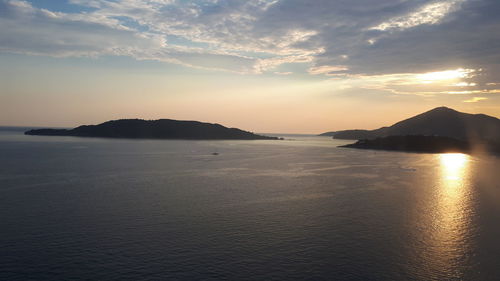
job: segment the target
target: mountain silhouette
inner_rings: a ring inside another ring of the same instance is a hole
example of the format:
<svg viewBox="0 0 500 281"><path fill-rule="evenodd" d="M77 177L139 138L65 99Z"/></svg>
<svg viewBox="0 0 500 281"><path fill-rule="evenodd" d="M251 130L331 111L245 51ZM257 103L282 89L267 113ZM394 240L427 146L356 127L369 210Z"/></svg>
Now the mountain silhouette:
<svg viewBox="0 0 500 281"><path fill-rule="evenodd" d="M500 119L483 114L471 114L459 112L450 108L444 107L439 107L396 123L391 126L372 130L348 130L324 133L323 135L332 136L336 139L372 139L381 137L394 136L418 135L427 136L437 136L448 137L460 140L472 142L481 141L500 141Z"/></svg>
<svg viewBox="0 0 500 281"><path fill-rule="evenodd" d="M128 138L169 139L212 139L216 140L229 139L255 140L260 139L277 139L279 138L259 135L235 128L228 128L218 124L205 123L196 121L183 121L167 119L153 120L129 119L108 121L98 125L85 125L72 129L38 129L26 131L25 135L63 136L94 137L121 138Z"/></svg>

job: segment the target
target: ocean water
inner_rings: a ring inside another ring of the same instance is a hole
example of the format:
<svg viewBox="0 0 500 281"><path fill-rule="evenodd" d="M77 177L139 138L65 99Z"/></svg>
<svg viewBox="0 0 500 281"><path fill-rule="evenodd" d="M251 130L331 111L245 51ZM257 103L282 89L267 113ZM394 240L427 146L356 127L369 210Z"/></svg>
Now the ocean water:
<svg viewBox="0 0 500 281"><path fill-rule="evenodd" d="M414 154L337 148L346 141L335 141L327 137L292 136L283 141L220 141L124 140L65 137L24 136L21 131L0 131L0 280L480 280L500 280L500 158L491 156L470 156L459 154Z"/></svg>

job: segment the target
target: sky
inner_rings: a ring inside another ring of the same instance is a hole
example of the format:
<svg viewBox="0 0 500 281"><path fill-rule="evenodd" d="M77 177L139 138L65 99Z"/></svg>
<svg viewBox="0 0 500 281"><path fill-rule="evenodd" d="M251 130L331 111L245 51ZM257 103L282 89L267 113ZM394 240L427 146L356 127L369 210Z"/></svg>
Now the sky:
<svg viewBox="0 0 500 281"><path fill-rule="evenodd" d="M483 113L500 118L500 0L253 0L84 0L0 0L0 125L70 127L85 124L97 124L108 120L125 118L199 120L256 132L297 133L313 133L354 128L371 129L389 125L438 106L447 106L467 113Z"/></svg>

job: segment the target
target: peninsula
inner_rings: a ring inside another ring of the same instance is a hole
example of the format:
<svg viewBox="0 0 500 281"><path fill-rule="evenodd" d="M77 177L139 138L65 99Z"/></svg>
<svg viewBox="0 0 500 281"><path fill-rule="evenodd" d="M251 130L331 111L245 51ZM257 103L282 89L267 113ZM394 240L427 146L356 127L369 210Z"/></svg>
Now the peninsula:
<svg viewBox="0 0 500 281"><path fill-rule="evenodd" d="M228 128L218 124L206 123L195 121L183 121L167 119L153 120L131 119L122 119L118 120L109 121L96 125L85 125L77 127L73 129L37 129L26 131L25 135L62 136L91 137L122 138L143 139L178 139L201 140L275 140L280 138L260 135L234 128Z"/></svg>

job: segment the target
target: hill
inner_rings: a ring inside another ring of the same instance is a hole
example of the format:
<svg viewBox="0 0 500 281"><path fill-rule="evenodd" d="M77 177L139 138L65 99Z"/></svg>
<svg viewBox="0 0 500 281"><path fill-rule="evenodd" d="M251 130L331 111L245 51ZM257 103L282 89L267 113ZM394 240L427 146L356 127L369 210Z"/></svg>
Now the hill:
<svg viewBox="0 0 500 281"><path fill-rule="evenodd" d="M39 129L26 131L25 135L63 136L94 137L121 138L127 138L168 139L216 139L214 140L231 139L253 140L262 139L279 139L275 137L262 136L235 128L228 128L218 124L205 123L196 121L183 121L167 119L153 120L129 119L108 121L98 125L85 125L72 129Z"/></svg>
<svg viewBox="0 0 500 281"><path fill-rule="evenodd" d="M451 137L460 140L475 142L476 141L500 141L500 119L490 116L482 114L470 114L464 113L445 107L439 107L396 123L388 127L384 127L374 130L349 130L325 133L333 135L333 138L340 139L373 139L379 137L412 135L435 136Z"/></svg>

